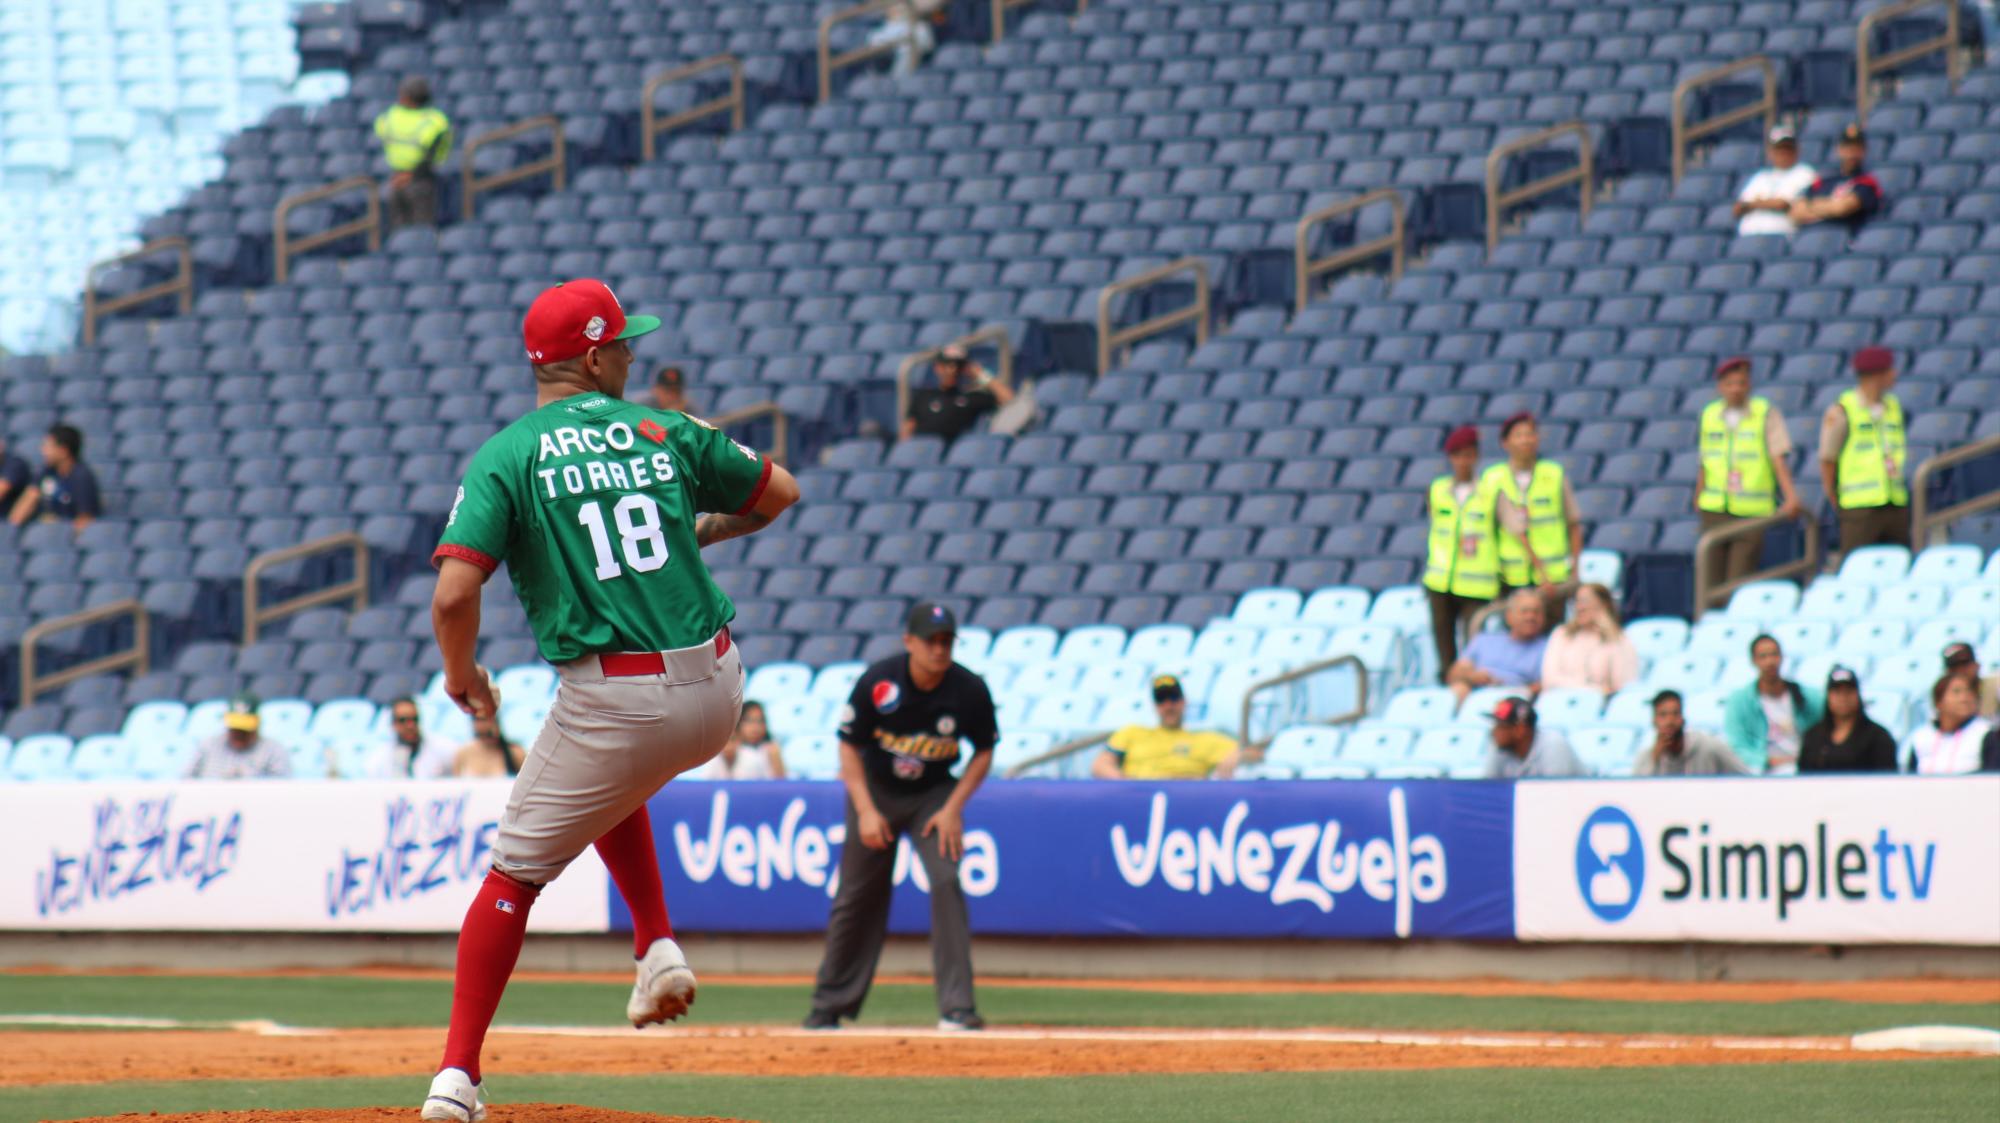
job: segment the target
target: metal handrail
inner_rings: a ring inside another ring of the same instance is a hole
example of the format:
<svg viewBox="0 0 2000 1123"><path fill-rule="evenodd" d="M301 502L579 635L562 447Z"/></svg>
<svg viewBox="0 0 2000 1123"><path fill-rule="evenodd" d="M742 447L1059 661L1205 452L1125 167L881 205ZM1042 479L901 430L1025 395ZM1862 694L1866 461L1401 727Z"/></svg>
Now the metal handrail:
<svg viewBox="0 0 2000 1123"><path fill-rule="evenodd" d="M127 599L39 623L27 629L20 639L21 660L20 679L21 706L30 705L42 692L100 673L133 667L142 675L148 672L150 664L150 616L143 604L133 599ZM49 635L109 619L126 616L134 619L134 643L130 649L109 654L45 675L37 674L37 644Z"/></svg>
<svg viewBox="0 0 2000 1123"><path fill-rule="evenodd" d="M2000 489L1933 512L1928 509L1928 486L1933 473L1957 464L1992 455L2000 455L2000 435L1980 439L1939 453L1923 461L1914 472L1910 484L1912 542L1920 549L1930 544L1933 530L1942 531L1947 524L1961 518L1987 510L2000 509ZM1945 541L1941 533L1937 541Z"/></svg>
<svg viewBox="0 0 2000 1123"><path fill-rule="evenodd" d="M1110 370L1113 354L1121 347L1156 335L1191 321L1195 323L1197 346L1205 344L1208 338L1211 295L1206 263L1196 257L1186 257L1105 286L1098 298L1097 324L1098 338L1098 373L1102 375ZM1110 329L1110 309L1113 298L1122 293L1134 291L1173 277L1185 272L1192 272L1195 279L1195 301L1188 306L1115 331Z"/></svg>
<svg viewBox="0 0 2000 1123"><path fill-rule="evenodd" d="M916 37L915 26L916 13L908 0L870 0L864 3L833 12L822 19L818 29L818 100L823 103L831 98L833 73L837 70L869 61L907 47L914 49ZM832 53L831 40L832 29L839 24L893 11L900 9L904 12L909 30L900 41L861 46L836 54Z"/></svg>
<svg viewBox="0 0 2000 1123"><path fill-rule="evenodd" d="M184 237L175 236L152 241L137 249L90 265L86 273L82 331L82 341L87 346L94 345L98 320L103 316L145 303L162 296L178 295L178 313L185 316L192 311L193 268L190 242ZM177 251L178 267L175 277L108 300L98 297L96 282L100 271L169 250Z"/></svg>
<svg viewBox="0 0 2000 1123"><path fill-rule="evenodd" d="M1001 385L1011 387L1013 383L1014 352L1010 335L1004 327L994 326L985 328L932 348L908 355L899 364L897 372L897 422L899 426L909 412L910 382L916 368L922 364L932 360L948 347L956 346L969 349L990 344L997 344L999 370L993 375Z"/></svg>
<svg viewBox="0 0 2000 1123"><path fill-rule="evenodd" d="M724 112L729 112L731 131L743 129L745 122L745 90L743 64L735 55L726 53L713 56L663 72L647 81L642 92L642 127L641 134L643 158L649 161L656 156L656 138L660 134ZM729 69L730 93L663 117L658 116L655 101L658 90L668 84L693 77L718 68Z"/></svg>
<svg viewBox="0 0 2000 1123"><path fill-rule="evenodd" d="M1108 741L1115 731L1103 731L1082 736L1060 744L1043 753L1010 767L1004 774L1004 778L1011 779L1020 777L1030 770L1047 763L1057 761Z"/></svg>
<svg viewBox="0 0 2000 1123"><path fill-rule="evenodd" d="M1726 130L1760 115L1764 118L1763 131L1767 135L1775 123L1778 106L1776 66L1765 56L1755 55L1695 75L1679 83L1673 93L1671 122L1672 138L1672 183L1677 186L1684 177L1688 145ZM1686 100L1694 91L1726 80L1748 70L1761 70L1763 94L1761 99L1689 125L1686 120Z"/></svg>
<svg viewBox="0 0 2000 1123"><path fill-rule="evenodd" d="M1487 214L1487 247L1490 254L1497 246L1504 212L1509 208L1572 184L1580 184L1579 203L1579 220L1586 220L1590 214L1594 163L1594 147L1588 128L1579 120L1544 129L1525 137L1496 146L1487 157L1485 191ZM1544 146L1551 141L1572 133L1579 139L1577 166L1503 193L1499 187L1507 158L1519 152Z"/></svg>
<svg viewBox="0 0 2000 1123"><path fill-rule="evenodd" d="M771 460L782 465L788 461L790 418L775 401L762 401L703 419L716 428L725 430L730 426L753 421L768 417L773 419L774 429L770 448L762 451Z"/></svg>
<svg viewBox="0 0 2000 1123"><path fill-rule="evenodd" d="M1358 721L1368 713L1369 675L1366 665L1355 655L1347 654L1309 664L1254 683L1244 695L1241 709L1238 741L1245 752L1261 752L1270 740L1252 742L1250 735L1250 724L1255 698L1259 693L1345 665L1351 665L1358 673L1357 708L1334 716L1310 719L1308 724L1332 725Z"/></svg>
<svg viewBox="0 0 2000 1123"><path fill-rule="evenodd" d="M1699 536L1694 551L1694 594L1693 617L1697 621L1706 610L1728 603L1728 597L1738 589L1753 583L1799 576L1809 580L1821 564L1821 533L1818 519L1809 512L1795 518L1777 514L1761 517L1737 519L1710 529ZM1707 576L1713 554L1735 539L1752 535L1761 537L1766 530L1794 522L1802 523L1804 531L1804 549L1800 558L1709 587Z"/></svg>
<svg viewBox="0 0 2000 1123"><path fill-rule="evenodd" d="M461 156L462 194L465 218L476 218L476 200L479 193L494 190L542 174L550 174L554 191L563 191L566 181L566 154L564 129L559 117L551 114L529 118L470 140ZM479 149L491 144L512 139L542 129L548 129L552 136L551 153L547 156L489 176L479 176L475 169L475 157Z"/></svg>
<svg viewBox="0 0 2000 1123"><path fill-rule="evenodd" d="M1929 54L1941 52L1945 53L1947 75L1951 89L1955 92L1965 67L1962 53L1959 49L1959 0L1904 0L1904 2L1870 12L1857 24L1856 63L1857 72L1856 121L1864 125L1872 104L1871 83L1877 75ZM1877 25L1932 6L1945 8L1946 30L1943 36L1903 48L1878 57L1873 53L1872 34Z"/></svg>
<svg viewBox="0 0 2000 1123"><path fill-rule="evenodd" d="M369 606L368 576L370 548L359 534L349 532L329 536L310 542L258 555L249 562L243 574L244 625L243 642L246 646L257 641L263 624L321 605L350 600L357 611ZM260 606L259 581L264 571L275 565L342 549L351 550L354 563L354 576L348 580L268 606Z"/></svg>
<svg viewBox="0 0 2000 1123"><path fill-rule="evenodd" d="M378 185L371 176L359 175L281 199L274 211L274 277L280 284L288 280L290 257L357 234L367 234L369 252L380 250L382 221ZM289 215L296 208L353 191L362 191L367 203L363 216L312 234L294 238L288 230Z"/></svg>
<svg viewBox="0 0 2000 1123"><path fill-rule="evenodd" d="M1310 284L1314 278L1387 252L1391 254L1390 281L1399 280L1404 269L1406 248L1405 235L1406 204L1400 192L1388 187L1371 191L1354 199L1307 213L1298 222L1295 235L1295 311L1303 311L1308 304ZM1350 246L1321 258L1310 258L1310 235L1317 226L1374 203L1388 201L1392 209L1392 228L1389 234L1371 241Z"/></svg>

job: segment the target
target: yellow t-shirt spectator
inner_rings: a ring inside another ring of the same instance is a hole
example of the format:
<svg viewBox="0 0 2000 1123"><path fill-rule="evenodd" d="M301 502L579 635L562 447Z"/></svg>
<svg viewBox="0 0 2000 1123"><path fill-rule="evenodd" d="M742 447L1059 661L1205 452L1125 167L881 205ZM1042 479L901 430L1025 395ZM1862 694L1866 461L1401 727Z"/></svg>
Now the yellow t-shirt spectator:
<svg viewBox="0 0 2000 1123"><path fill-rule="evenodd" d="M1107 742L1107 749L1118 756L1125 778L1146 780L1205 779L1237 750L1234 740L1221 733L1129 725L1115 732Z"/></svg>

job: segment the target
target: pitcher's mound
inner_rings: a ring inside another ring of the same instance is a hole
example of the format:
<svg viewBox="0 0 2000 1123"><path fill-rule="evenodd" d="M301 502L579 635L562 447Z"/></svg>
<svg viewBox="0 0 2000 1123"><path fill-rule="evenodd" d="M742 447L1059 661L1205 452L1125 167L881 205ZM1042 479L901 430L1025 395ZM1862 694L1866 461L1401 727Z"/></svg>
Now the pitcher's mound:
<svg viewBox="0 0 2000 1123"><path fill-rule="evenodd" d="M74 1121L78 1123L391 1123L416 1123L418 1108L370 1108L205 1112L165 1115L154 1113L132 1113ZM627 1112L591 1107L531 1103L489 1106L486 1123L742 1123L718 1117L689 1117Z"/></svg>

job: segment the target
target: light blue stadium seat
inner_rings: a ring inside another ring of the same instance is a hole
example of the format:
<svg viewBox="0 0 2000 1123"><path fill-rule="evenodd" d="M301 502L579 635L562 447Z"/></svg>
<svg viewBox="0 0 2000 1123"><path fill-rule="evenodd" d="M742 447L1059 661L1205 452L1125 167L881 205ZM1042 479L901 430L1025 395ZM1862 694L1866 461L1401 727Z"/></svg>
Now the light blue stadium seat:
<svg viewBox="0 0 2000 1123"><path fill-rule="evenodd" d="M1604 724L1618 725L1634 728L1650 728L1652 713L1652 699L1657 692L1642 685L1634 685L1613 694L1606 702L1601 719Z"/></svg>
<svg viewBox="0 0 2000 1123"><path fill-rule="evenodd" d="M1372 675L1387 676L1386 687L1392 689L1400 684L1408 668L1409 654L1407 642L1394 629L1371 625L1339 627L1328 640L1322 654L1325 659L1351 654L1359 659Z"/></svg>
<svg viewBox="0 0 2000 1123"><path fill-rule="evenodd" d="M1540 723L1545 726L1567 728L1591 724L1599 722L1605 705L1604 696L1593 690L1557 688L1545 691L1534 701Z"/></svg>
<svg viewBox="0 0 2000 1123"><path fill-rule="evenodd" d="M185 739L172 740L150 740L133 743L133 756L129 765L132 777L141 780L159 780L174 779L183 775L194 753L194 743Z"/></svg>
<svg viewBox="0 0 2000 1123"><path fill-rule="evenodd" d="M1719 733L1722 731L1727 697L1729 691L1720 689L1697 690L1684 693L1683 715L1688 727Z"/></svg>
<svg viewBox="0 0 2000 1123"><path fill-rule="evenodd" d="M1928 698L1932 686L1944 671L1938 651L1915 648L1885 654L1876 659L1869 675L1862 679L1864 692L1885 691L1900 695Z"/></svg>
<svg viewBox="0 0 2000 1123"><path fill-rule="evenodd" d="M1427 634L1430 628L1429 607L1425 589L1421 586L1407 585L1384 589L1373 601L1367 619L1367 623L1394 628L1407 635Z"/></svg>
<svg viewBox="0 0 2000 1123"><path fill-rule="evenodd" d="M198 743L222 732L222 718L228 707L228 699L211 699L193 705L189 708L186 721L182 729L182 734Z"/></svg>
<svg viewBox="0 0 2000 1123"><path fill-rule="evenodd" d="M832 716L839 704L829 699L802 694L783 696L764 703L767 722L771 734L782 742L804 735L832 732Z"/></svg>
<svg viewBox="0 0 2000 1123"><path fill-rule="evenodd" d="M768 706L783 698L801 697L811 692L815 674L812 668L800 663L782 662L765 664L757 667L750 673L744 689L745 699L765 702Z"/></svg>
<svg viewBox="0 0 2000 1123"><path fill-rule="evenodd" d="M964 665L972 668L983 665L990 650L993 638L991 632L984 628L972 626L961 626L954 647L954 659Z"/></svg>
<svg viewBox="0 0 2000 1123"><path fill-rule="evenodd" d="M1114 625L1089 625L1072 629L1064 635L1056 654L1059 663L1093 665L1120 658L1130 638L1125 630Z"/></svg>
<svg viewBox="0 0 2000 1123"><path fill-rule="evenodd" d="M1649 690L1674 689L1686 694L1703 689L1714 683L1722 672L1722 661L1718 656L1687 652L1658 659L1650 665L1645 685Z"/></svg>
<svg viewBox="0 0 2000 1123"><path fill-rule="evenodd" d="M1157 715L1149 694L1127 693L1105 697L1097 715L1097 723L1102 730L1111 731L1127 726L1157 724Z"/></svg>
<svg viewBox="0 0 2000 1123"><path fill-rule="evenodd" d="M182 702L171 700L157 700L139 704L129 711L121 731L126 738L135 742L170 741L180 736L187 722L188 708Z"/></svg>
<svg viewBox="0 0 2000 1123"><path fill-rule="evenodd" d="M1788 674L1794 681L1823 690L1828 676L1835 666L1844 666L1853 671L1865 682L1869 681L1876 661L1862 653L1857 655L1858 662L1844 662L1840 655L1830 650L1819 650L1794 660L1792 669Z"/></svg>
<svg viewBox="0 0 2000 1123"><path fill-rule="evenodd" d="M1838 576L1844 582L1852 582L1877 587L1893 584L1905 579L1911 564L1910 553L1905 547L1889 545L1873 545L1849 552L1843 560Z"/></svg>
<svg viewBox="0 0 2000 1123"><path fill-rule="evenodd" d="M532 747L539 738L553 704L553 700L546 698L532 698L519 701L510 701L503 698L499 714L499 719L502 732L509 740L522 745Z"/></svg>
<svg viewBox="0 0 2000 1123"><path fill-rule="evenodd" d="M1678 654L1686 648L1690 629L1686 621L1668 617L1645 617L1625 624L1625 632L1642 658L1657 660Z"/></svg>
<svg viewBox="0 0 2000 1123"><path fill-rule="evenodd" d="M546 704L552 702L556 694L557 676L552 667L540 663L509 666L495 675L495 687L499 691L503 705L518 701L534 701Z"/></svg>
<svg viewBox="0 0 2000 1123"><path fill-rule="evenodd" d="M1989 557L1981 573L1982 579L1990 583L2000 583L2000 549L1996 549Z"/></svg>
<svg viewBox="0 0 2000 1123"><path fill-rule="evenodd" d="M1747 660L1751 641L1764 630L1758 620L1738 618L1734 613L1705 615L1693 629L1683 650L1685 654L1710 656L1724 663Z"/></svg>
<svg viewBox="0 0 2000 1123"><path fill-rule="evenodd" d="M320 763L332 777L350 780L373 779L371 772L375 766L378 744L356 738L319 742L321 749ZM503 734L514 740L514 734L509 728L504 709L501 718ZM301 767L299 755L294 753L294 768ZM302 773L300 778L309 778Z"/></svg>
<svg viewBox="0 0 2000 1123"><path fill-rule="evenodd" d="M1984 619L1940 616L1917 626L1910 636L1907 646L1914 651L1926 651L1941 659L1943 647L1954 642L1963 642L1977 646L1982 642L1990 621Z"/></svg>
<svg viewBox="0 0 2000 1123"><path fill-rule="evenodd" d="M1049 661L1054 658L1059 638L1054 628L1036 625L1025 625L1007 629L996 636L987 656L989 662L1017 666L1025 666Z"/></svg>
<svg viewBox="0 0 2000 1123"><path fill-rule="evenodd" d="M263 701L259 709L260 735L284 744L293 744L307 737L313 716L313 705L301 699L282 698Z"/></svg>
<svg viewBox="0 0 2000 1123"><path fill-rule="evenodd" d="M57 734L37 734L21 738L14 746L6 761L8 777L21 781L42 781L68 779L74 744L70 738Z"/></svg>
<svg viewBox="0 0 2000 1123"><path fill-rule="evenodd" d="M1097 699L1081 694L1045 695L1031 709L1026 720L1026 728L1042 730L1063 737L1075 736L1096 729L1095 719L1099 706Z"/></svg>
<svg viewBox="0 0 2000 1123"><path fill-rule="evenodd" d="M1858 582L1822 578L1813 582L1807 589L1795 614L1796 619L1829 620L1842 625L1866 613L1872 605L1875 591L1872 586Z"/></svg>
<svg viewBox="0 0 2000 1123"><path fill-rule="evenodd" d="M1006 687L1007 692L1033 698L1070 692L1076 686L1078 670L1075 666L1058 663L1047 663L1019 667Z"/></svg>
<svg viewBox="0 0 2000 1123"><path fill-rule="evenodd" d="M1882 688L1871 687L1864 683L1862 706L1871 719L1878 723L1895 738L1899 746L1899 767L1905 755L1901 750L1906 738L1924 720L1928 720L1928 693L1919 696ZM1921 697L1921 705L1914 700Z"/></svg>
<svg viewBox="0 0 2000 1123"><path fill-rule="evenodd" d="M307 735L323 742L329 743L373 741L378 735L378 706L370 700L358 698L344 698L323 702L316 708L307 729Z"/></svg>
<svg viewBox="0 0 2000 1123"><path fill-rule="evenodd" d="M1242 781L1291 781L1299 778L1298 771L1284 763L1264 761L1242 763L1236 766L1231 779Z"/></svg>
<svg viewBox="0 0 2000 1123"><path fill-rule="evenodd" d="M1076 689L1083 693L1109 700L1128 697L1145 699L1150 706L1150 682L1151 668L1144 664L1114 655L1107 659L1089 664L1076 684Z"/></svg>
<svg viewBox="0 0 2000 1123"><path fill-rule="evenodd" d="M1926 620L1939 614L1945 605L1948 591L1942 584L1921 584L1913 582L1903 582L1878 588L1870 613L1875 616L1906 621Z"/></svg>
<svg viewBox="0 0 2000 1123"><path fill-rule="evenodd" d="M1372 723L1367 723L1354 728L1341 743L1339 760L1344 763L1366 767L1372 771L1381 767L1406 763L1410 758L1410 749L1416 738L1415 732L1408 728Z"/></svg>
<svg viewBox="0 0 2000 1123"><path fill-rule="evenodd" d="M1948 617L1972 620L2000 621L2000 583L1988 582L1976 575L1970 581L1953 589L1942 614Z"/></svg>
<svg viewBox="0 0 2000 1123"><path fill-rule="evenodd" d="M1844 660L1876 657L1883 653L1898 651L1908 644L1910 626L1906 620L1869 617L1855 621L1840 631L1831 649L1833 654Z"/></svg>
<svg viewBox="0 0 2000 1123"><path fill-rule="evenodd" d="M1795 583L1781 581L1763 581L1740 587L1731 597L1726 610L1728 616L1746 619L1766 625L1782 620L1795 612L1799 605L1802 593Z"/></svg>
<svg viewBox="0 0 2000 1123"><path fill-rule="evenodd" d="M838 740L834 734L824 733L796 737L785 743L784 756L788 775L800 779L824 780L837 778L840 769Z"/></svg>
<svg viewBox="0 0 2000 1123"><path fill-rule="evenodd" d="M70 773L75 779L90 781L128 778L131 772L134 755L134 747L119 734L99 734L84 738L76 744L70 759Z"/></svg>
<svg viewBox="0 0 2000 1123"><path fill-rule="evenodd" d="M1331 587L1317 590L1306 600L1299 613L1299 623L1330 627L1336 627L1364 623L1372 606L1372 598L1365 589L1349 587Z"/></svg>
<svg viewBox="0 0 2000 1123"><path fill-rule="evenodd" d="M1438 764L1454 774L1462 767L1478 768L1482 766L1490 745L1490 729L1464 725L1456 725L1425 729L1420 733L1411 750L1412 759Z"/></svg>
<svg viewBox="0 0 2000 1123"><path fill-rule="evenodd" d="M854 686L866 669L866 664L851 661L829 664L821 669L812 679L809 693L811 697L831 701L837 705L846 703L853 692Z"/></svg>
<svg viewBox="0 0 2000 1123"><path fill-rule="evenodd" d="M1296 590L1280 588L1251 589L1240 596L1230 619L1235 623L1249 627L1271 627L1288 626L1297 621L1303 604L1303 596Z"/></svg>
<svg viewBox="0 0 2000 1123"><path fill-rule="evenodd" d="M1233 732L1242 720L1244 701L1256 684L1284 673L1289 668L1282 664L1251 659L1217 666L1202 700L1201 723ZM1297 700L1290 692L1271 691L1267 696L1260 696L1260 704L1273 707L1286 706L1296 708ZM1259 727L1253 716L1253 728ZM1189 725L1198 724L1190 718ZM1269 728L1268 720L1262 727Z"/></svg>
<svg viewBox="0 0 2000 1123"><path fill-rule="evenodd" d="M1803 657L1830 648L1836 635L1833 621L1821 619L1787 619L1770 624L1769 633L1780 645L1788 664L1794 664Z"/></svg>
<svg viewBox="0 0 2000 1123"><path fill-rule="evenodd" d="M1326 647L1329 633L1323 628L1304 626L1280 626L1264 630L1254 649L1253 658L1295 666L1302 666L1317 660Z"/></svg>
<svg viewBox="0 0 2000 1123"><path fill-rule="evenodd" d="M1302 776L1315 767L1334 763L1339 755L1345 734L1339 728L1327 726L1301 726L1286 729L1277 734L1265 751L1265 760L1270 763L1289 766Z"/></svg>
<svg viewBox="0 0 2000 1123"><path fill-rule="evenodd" d="M995 748L994 774L1001 775L1024 762L1049 751L1057 741L1049 733L1039 730L1003 730ZM1036 771L1055 775L1059 770L1058 765L1046 765ZM1093 756L1097 750L1086 750L1083 756Z"/></svg>
<svg viewBox="0 0 2000 1123"><path fill-rule="evenodd" d="M1196 636L1189 658L1197 662L1222 663L1254 657L1264 634L1261 630L1239 626L1228 622L1217 622L1204 627Z"/></svg>
<svg viewBox="0 0 2000 1123"><path fill-rule="evenodd" d="M1582 582L1601 584L1613 590L1614 594L1623 595L1623 569L1622 556L1615 551L1595 548L1586 548L1580 558L1579 578Z"/></svg>
<svg viewBox="0 0 2000 1123"><path fill-rule="evenodd" d="M1189 657L1194 645L1194 633L1188 626L1177 624L1158 624L1141 628L1133 633L1124 653L1126 659L1161 669L1183 664Z"/></svg>
<svg viewBox="0 0 2000 1123"><path fill-rule="evenodd" d="M1929 547L1918 553L1913 562L1907 578L1911 583L1962 586L1978 580L1985 558L1977 547L1963 543Z"/></svg>
<svg viewBox="0 0 2000 1123"><path fill-rule="evenodd" d="M1388 724L1422 730L1437 726L1451 724L1454 720L1458 701L1449 689L1438 687L1417 687L1399 690L1389 701L1381 714L1381 720Z"/></svg>
<svg viewBox="0 0 2000 1123"><path fill-rule="evenodd" d="M1569 730L1567 737L1576 756L1591 773L1601 776L1625 776L1631 774L1634 759L1640 747L1641 739L1632 728L1618 725L1598 725Z"/></svg>

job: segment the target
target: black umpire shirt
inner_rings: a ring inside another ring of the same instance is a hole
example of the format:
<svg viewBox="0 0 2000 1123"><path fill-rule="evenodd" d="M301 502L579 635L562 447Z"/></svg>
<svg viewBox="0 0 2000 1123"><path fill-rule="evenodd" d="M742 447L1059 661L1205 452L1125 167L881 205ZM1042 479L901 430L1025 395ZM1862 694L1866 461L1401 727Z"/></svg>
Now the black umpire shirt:
<svg viewBox="0 0 2000 1123"><path fill-rule="evenodd" d="M991 392L983 390L966 390L961 387L949 390L934 387L914 390L911 395L909 415L914 421L916 434L936 436L948 442L972 428L980 416L997 409L997 401Z"/></svg>
<svg viewBox="0 0 2000 1123"><path fill-rule="evenodd" d="M980 677L954 662L936 688L927 692L915 690L910 681L907 655L901 654L873 663L859 679L841 716L838 737L859 750L870 783L914 792L952 781L951 768L961 755L961 739L971 742L974 753L992 751L998 739L997 721L989 689Z"/></svg>

